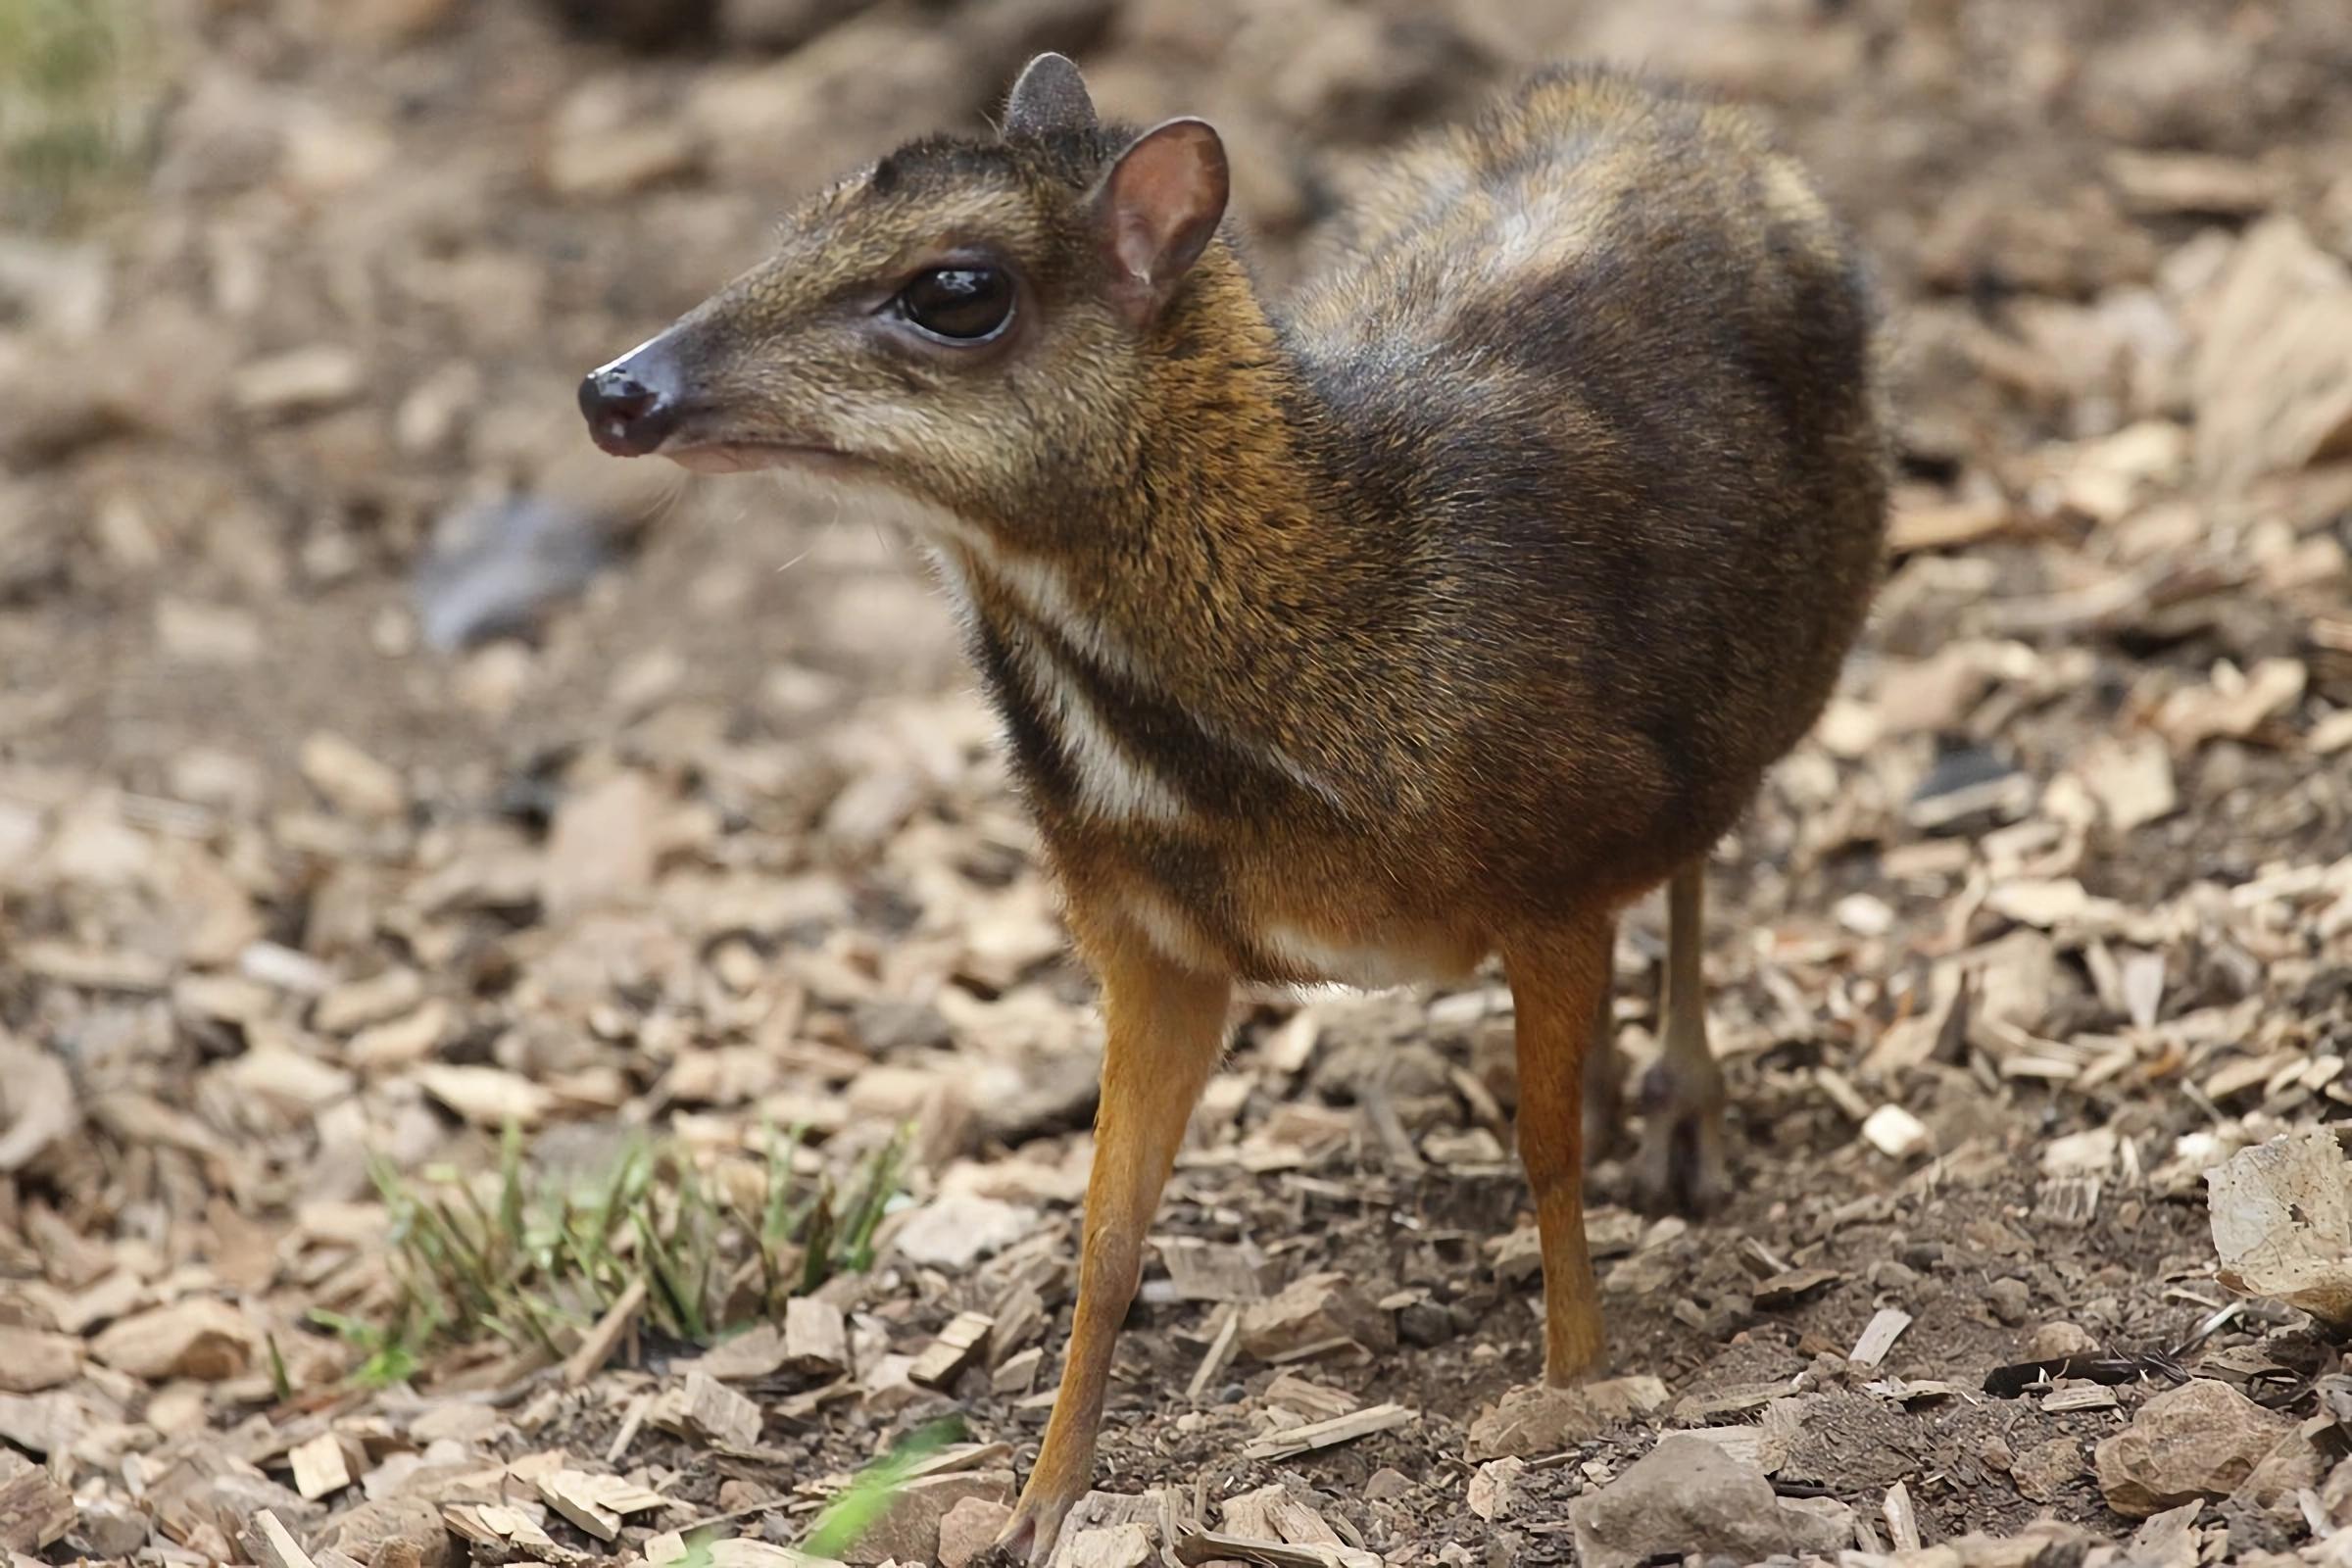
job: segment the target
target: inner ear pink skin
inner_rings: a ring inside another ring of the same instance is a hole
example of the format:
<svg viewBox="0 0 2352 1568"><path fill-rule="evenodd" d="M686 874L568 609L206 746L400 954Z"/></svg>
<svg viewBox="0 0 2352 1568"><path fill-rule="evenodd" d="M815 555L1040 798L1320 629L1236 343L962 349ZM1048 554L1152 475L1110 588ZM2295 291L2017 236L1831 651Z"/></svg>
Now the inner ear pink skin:
<svg viewBox="0 0 2352 1568"><path fill-rule="evenodd" d="M1221 140L1212 126L1197 119L1179 119L1152 128L1128 147L1104 177L1095 202L1115 297L1132 321L1141 326L1156 315L1208 244L1228 203L1230 172Z"/></svg>

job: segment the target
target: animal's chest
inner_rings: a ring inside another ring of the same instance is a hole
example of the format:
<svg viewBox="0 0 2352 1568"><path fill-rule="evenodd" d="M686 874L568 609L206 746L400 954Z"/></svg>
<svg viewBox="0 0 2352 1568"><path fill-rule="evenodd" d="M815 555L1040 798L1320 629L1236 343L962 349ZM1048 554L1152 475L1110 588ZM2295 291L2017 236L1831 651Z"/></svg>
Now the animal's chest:
<svg viewBox="0 0 2352 1568"><path fill-rule="evenodd" d="M1490 947L1474 923L1446 919L1443 901L1426 897L1428 888L1390 876L1377 864L1378 847L1336 855L1330 842L1265 831L1261 824L1237 823L1213 838L1178 829L1137 827L1122 831L1049 823L1047 833L1074 900L1095 917L1116 920L1176 962L1250 982L1292 985L1332 983L1373 989L1460 978L1474 969Z"/></svg>
<svg viewBox="0 0 2352 1568"><path fill-rule="evenodd" d="M1207 718L1171 699L1153 674L1152 651L1109 633L1074 609L1068 587L1047 570L965 557L950 581L967 600L973 655L1003 722L1017 774L1074 900L1094 917L1121 921L1179 963L1269 983L1337 983L1375 988L1458 976L1483 957L1483 944L1437 916L1444 900L1425 881L1400 872L1394 815L1373 826L1356 819L1340 785L1281 746Z"/></svg>

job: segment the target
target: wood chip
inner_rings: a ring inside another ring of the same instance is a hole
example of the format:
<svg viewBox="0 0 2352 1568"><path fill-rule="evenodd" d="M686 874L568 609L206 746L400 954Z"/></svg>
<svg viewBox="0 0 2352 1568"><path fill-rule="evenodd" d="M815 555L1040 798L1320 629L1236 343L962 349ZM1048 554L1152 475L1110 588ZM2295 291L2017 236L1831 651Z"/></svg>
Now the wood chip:
<svg viewBox="0 0 2352 1568"><path fill-rule="evenodd" d="M697 1368L688 1371L682 1384L660 1396L647 1418L656 1426L709 1443L739 1448L756 1447L763 1421L758 1402Z"/></svg>
<svg viewBox="0 0 2352 1568"><path fill-rule="evenodd" d="M1345 1274L1326 1271L1298 1280L1273 1298L1245 1306L1241 1319L1243 1348L1257 1360L1275 1364L1341 1352L1367 1360L1372 1352L1393 1349L1396 1342L1394 1321L1364 1297Z"/></svg>
<svg viewBox="0 0 2352 1568"><path fill-rule="evenodd" d="M1209 1386L1233 1360L1239 1347L1242 1306L1237 1303L1228 1303L1217 1308L1207 1348L1187 1386L1187 1398L1197 1401L1203 1397Z"/></svg>
<svg viewBox="0 0 2352 1568"><path fill-rule="evenodd" d="M0 1395L30 1395L70 1382L80 1372L82 1361L82 1342L75 1336L0 1323Z"/></svg>
<svg viewBox="0 0 2352 1568"><path fill-rule="evenodd" d="M977 1311L962 1311L951 1320L927 1348L917 1355L906 1376L916 1386L945 1391L952 1389L959 1375L985 1358L994 1325L993 1317Z"/></svg>
<svg viewBox="0 0 2352 1568"><path fill-rule="evenodd" d="M697 1366L708 1375L725 1382L742 1382L768 1378L783 1369L786 1359L784 1331L772 1321L761 1321L711 1346L697 1362Z"/></svg>
<svg viewBox="0 0 2352 1568"><path fill-rule="evenodd" d="M1759 1281L1754 1292L1754 1303L1761 1308L1790 1305L1846 1277L1841 1271L1817 1266L1788 1270Z"/></svg>
<svg viewBox="0 0 2352 1568"><path fill-rule="evenodd" d="M1045 1354L1041 1347L1030 1347L999 1364L991 1373L992 1391L1000 1395L1024 1395L1034 1388Z"/></svg>
<svg viewBox="0 0 2352 1568"><path fill-rule="evenodd" d="M408 789L398 773L340 736L324 731L314 733L303 743L299 762L304 777L330 805L350 815L366 818L390 818L404 814L408 806Z"/></svg>
<svg viewBox="0 0 2352 1568"><path fill-rule="evenodd" d="M55 1481L47 1467L29 1461L7 1447L0 1447L0 1551L32 1554L62 1539L78 1517L72 1495Z"/></svg>
<svg viewBox="0 0 2352 1568"><path fill-rule="evenodd" d="M642 1393L631 1400L604 1454L606 1464L617 1466L632 1445L656 1402L656 1396L651 1393Z"/></svg>
<svg viewBox="0 0 2352 1568"><path fill-rule="evenodd" d="M1888 1527L1891 1544L1897 1552L1911 1552L1920 1550L1923 1544L1915 1506L1905 1482L1897 1480L1885 1494L1882 1511Z"/></svg>
<svg viewBox="0 0 2352 1568"><path fill-rule="evenodd" d="M317 1568L313 1558L271 1509L264 1508L254 1515L248 1534L249 1544L261 1568Z"/></svg>
<svg viewBox="0 0 2352 1568"><path fill-rule="evenodd" d="M1125 1524L1080 1530L1069 1536L1054 1553L1054 1568L1143 1568L1156 1556L1151 1528L1139 1523Z"/></svg>
<svg viewBox="0 0 2352 1568"><path fill-rule="evenodd" d="M1418 1413L1393 1401L1357 1410L1346 1415L1273 1433L1247 1444L1244 1456L1254 1459L1277 1459L1333 1446L1375 1433L1401 1427L1418 1419Z"/></svg>
<svg viewBox="0 0 2352 1568"><path fill-rule="evenodd" d="M451 1532L477 1546L498 1548L502 1555L515 1551L536 1556L556 1547L556 1544L547 1534L539 1518L519 1507L485 1502L445 1506L442 1520Z"/></svg>
<svg viewBox="0 0 2352 1568"><path fill-rule="evenodd" d="M226 1302L211 1297L192 1297L119 1320L96 1338L91 1348L94 1358L120 1371L152 1381L182 1378L216 1383L242 1375L253 1364L254 1335L242 1314Z"/></svg>
<svg viewBox="0 0 2352 1568"><path fill-rule="evenodd" d="M1305 1419L1320 1420L1348 1414L1360 1408L1360 1399L1348 1392L1324 1386L1285 1370L1269 1384L1261 1397L1268 1407L1290 1410Z"/></svg>
<svg viewBox="0 0 2352 1568"><path fill-rule="evenodd" d="M1995 536L2010 527L2014 514L2008 504L1995 497L1945 502L1914 501L1895 507L1889 520L1888 547L1895 552L1952 549Z"/></svg>
<svg viewBox="0 0 2352 1568"><path fill-rule="evenodd" d="M2073 1411L2115 1408L2120 1403L2113 1388L2094 1383L2071 1381L2061 1383L2041 1399L2041 1407L2045 1412L2058 1413Z"/></svg>
<svg viewBox="0 0 2352 1568"><path fill-rule="evenodd" d="M0 1030L0 1174L22 1169L55 1142L71 1134L81 1119L71 1076L62 1055L15 1040Z"/></svg>
<svg viewBox="0 0 2352 1568"><path fill-rule="evenodd" d="M295 1490L306 1499L317 1500L353 1484L360 1470L365 1468L365 1455L356 1441L328 1431L296 1446L286 1455L293 1472Z"/></svg>
<svg viewBox="0 0 2352 1568"><path fill-rule="evenodd" d="M1878 1367L1897 1340L1915 1320L1910 1314L1894 1308L1881 1308L1867 1323L1848 1357L1853 1364L1868 1368Z"/></svg>
<svg viewBox="0 0 2352 1568"><path fill-rule="evenodd" d="M2169 694L2151 720L2179 752L2190 752L2209 740L2220 738L2245 739L2301 699L2309 680L2309 670L2301 661L2281 658L2261 661L2244 673L2227 663L2217 666L2212 682L2206 685L2180 689Z"/></svg>
<svg viewBox="0 0 2352 1568"><path fill-rule="evenodd" d="M564 1361L563 1375L566 1386L577 1387L605 1365L623 1336L628 1333L644 1305L648 1292L646 1280L641 1276L631 1282L583 1338L580 1344Z"/></svg>
<svg viewBox="0 0 2352 1568"><path fill-rule="evenodd" d="M1258 1301L1272 1294L1280 1271L1251 1244L1219 1244L1194 1238L1162 1238L1153 1243L1168 1273L1173 1299L1188 1301Z"/></svg>
<svg viewBox="0 0 2352 1568"><path fill-rule="evenodd" d="M416 1069L409 1075L425 1093L470 1123L498 1130L511 1123L527 1128L538 1124L555 1104L554 1093L536 1082L503 1068L479 1064L430 1063Z"/></svg>
<svg viewBox="0 0 2352 1568"><path fill-rule="evenodd" d="M999 1298L991 1314L997 1322L991 1337L987 1360L993 1369L1014 1354L1027 1348L1044 1334L1047 1321L1043 1298L1036 1286L1024 1279L1014 1282Z"/></svg>
<svg viewBox="0 0 2352 1568"><path fill-rule="evenodd" d="M1863 1138L1882 1153L1893 1159L1906 1159L1928 1152L1934 1145L1933 1133L1919 1118L1899 1105L1889 1103L1882 1105L1865 1120L1861 1130Z"/></svg>
<svg viewBox="0 0 2352 1568"><path fill-rule="evenodd" d="M1792 1394L1795 1386L1789 1381L1784 1381L1730 1386L1703 1394L1687 1395L1675 1404L1674 1413L1678 1419L1708 1421L1719 1417L1741 1414L1762 1408Z"/></svg>
<svg viewBox="0 0 2352 1568"><path fill-rule="evenodd" d="M784 1328L784 1368L808 1376L838 1376L849 1371L851 1356L846 1319L842 1309L831 1301L809 1297L795 1297L786 1301Z"/></svg>
<svg viewBox="0 0 2352 1568"><path fill-rule="evenodd" d="M646 1561L650 1568L667 1568L695 1557L707 1568L845 1568L840 1563L748 1537L736 1537L704 1543L698 1556L677 1532L664 1532L651 1537L646 1544Z"/></svg>
<svg viewBox="0 0 2352 1568"><path fill-rule="evenodd" d="M563 1516L599 1541L615 1541L625 1516L672 1505L669 1498L618 1476L593 1474L571 1469L560 1469L538 1476L534 1485L541 1498Z"/></svg>

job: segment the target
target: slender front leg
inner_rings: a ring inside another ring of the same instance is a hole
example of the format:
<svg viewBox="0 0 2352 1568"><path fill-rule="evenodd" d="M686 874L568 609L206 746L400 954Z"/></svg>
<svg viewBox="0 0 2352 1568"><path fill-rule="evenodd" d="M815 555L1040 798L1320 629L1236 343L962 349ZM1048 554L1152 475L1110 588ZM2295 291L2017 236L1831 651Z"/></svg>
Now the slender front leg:
<svg viewBox="0 0 2352 1568"><path fill-rule="evenodd" d="M1636 1180L1646 1206L1699 1216L1717 1205L1729 1193L1724 1127L1726 1097L1724 1077L1708 1041L1704 974L1704 859L1684 866L1671 880L1659 1056L1644 1074L1639 1094L1644 1128Z"/></svg>
<svg viewBox="0 0 2352 1568"><path fill-rule="evenodd" d="M1596 1001L1609 987L1611 919L1600 917L1524 936L1505 945L1503 956L1515 1005L1519 1094L1517 1139L1537 1206L1545 1289L1545 1382L1564 1386L1599 1362L1603 1334L1596 1287L1586 1243L1583 1211L1584 1135L1582 1103L1586 1058L1596 1020Z"/></svg>
<svg viewBox="0 0 2352 1568"><path fill-rule="evenodd" d="M1088 1186L1074 1325L1058 1391L1037 1461L999 1545L1037 1564L1048 1559L1067 1509L1089 1489L1115 1339L1139 1282L1144 1242L1195 1104L1221 1052L1231 978L1193 972L1173 963L1131 931L1119 930L1086 943L1102 982L1106 1036L1094 1157Z"/></svg>
<svg viewBox="0 0 2352 1568"><path fill-rule="evenodd" d="M1589 1164L1605 1158L1616 1147L1623 1118L1624 1075L1622 1059L1614 1049L1613 959L1615 945L1615 920L1611 918L1603 950L1607 956L1594 1008L1593 1031L1585 1054L1582 1118L1585 1137L1584 1157Z"/></svg>

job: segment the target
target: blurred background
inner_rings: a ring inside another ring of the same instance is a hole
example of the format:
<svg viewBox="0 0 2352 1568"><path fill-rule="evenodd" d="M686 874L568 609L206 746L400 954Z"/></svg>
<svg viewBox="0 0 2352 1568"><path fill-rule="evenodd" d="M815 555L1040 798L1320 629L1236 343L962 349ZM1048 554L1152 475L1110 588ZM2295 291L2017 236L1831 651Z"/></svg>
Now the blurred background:
<svg viewBox="0 0 2352 1568"><path fill-rule="evenodd" d="M2148 1263L2212 1273L2191 1199L2200 1165L2287 1122L2341 1116L2352 972L2352 13L2331 0L0 0L0 1324L51 1358L11 1395L66 1399L71 1431L0 1409L0 1438L83 1492L75 1541L234 1550L254 1513L205 1474L180 1512L122 1494L124 1453L165 1474L195 1443L370 1368L375 1382L518 1378L615 1303L654 1242L537 1290L550 1331L485 1330L414 1242L417 1210L368 1168L499 1175L504 1129L526 1131L530 1171L607 1170L628 1137L664 1138L654 1231L680 1247L679 1169L729 1200L800 1178L791 1224L712 1240L644 1331L678 1346L762 1316L804 1283L849 1313L844 1353L756 1387L770 1424L827 1463L700 1477L698 1503L811 1481L946 1400L904 1376L954 1307L997 1316L997 1345L961 1396L986 1436L1032 1443L1053 1371L1091 1106L1094 1025L937 591L887 513L757 477L687 478L594 453L572 403L575 382L754 262L791 199L916 132L980 127L1033 51L1071 53L1109 115L1210 117L1235 157L1236 208L1272 288L1363 161L1550 58L1633 63L1755 104L1814 169L1882 270L1902 416L1895 562L1845 693L1721 856L1712 960L1717 1047L1733 1059L1745 1226L1776 1256L1860 1257L1851 1278L1754 1333L1752 1283L1718 1231L1653 1233L1624 1355L1677 1390L1782 1376L1869 1317L1868 1258L1933 1243L1917 1291L2016 1277L2016 1311L1913 1309L1912 1376L1978 1371L2045 1318L2160 1337L2193 1314ZM1450 996L1263 1004L1202 1116L1166 1226L1255 1261L1217 1285L1155 1261L1119 1397L1196 1419L1106 1449L1119 1489L1191 1482L1283 1417L1249 1359L1182 1400L1219 1310L1290 1276L1342 1267L1419 1357L1330 1376L1428 1416L1340 1468L1355 1532L1420 1550L1463 1522L1458 1494L1365 1504L1367 1470L1456 1452L1477 1399L1532 1373L1539 1354L1517 1276L1487 1256L1517 1211L1504 1001L1481 986ZM466 1451L605 1446L663 1362L525 1427L466 1429ZM1969 1225L2087 1178L2093 1216L2008 1250ZM2033 1511L1998 1470L1921 1491L1936 1529ZM1626 1050L1647 1051L1657 920L1641 910L1619 953ZM2114 1522L2082 1465L2049 1484L2062 1511ZM399 1417L367 1430L365 1463L423 1447ZM1823 1218L1837 1188L1893 1195L1869 1221ZM1933 1157L1960 1207L1904 1209ZM360 1496L332 1488L277 1503L315 1523ZM288 1441L236 1450L283 1493ZM782 1410L836 1376L858 1399ZM1863 1474L1881 1443L1818 1461Z"/></svg>

